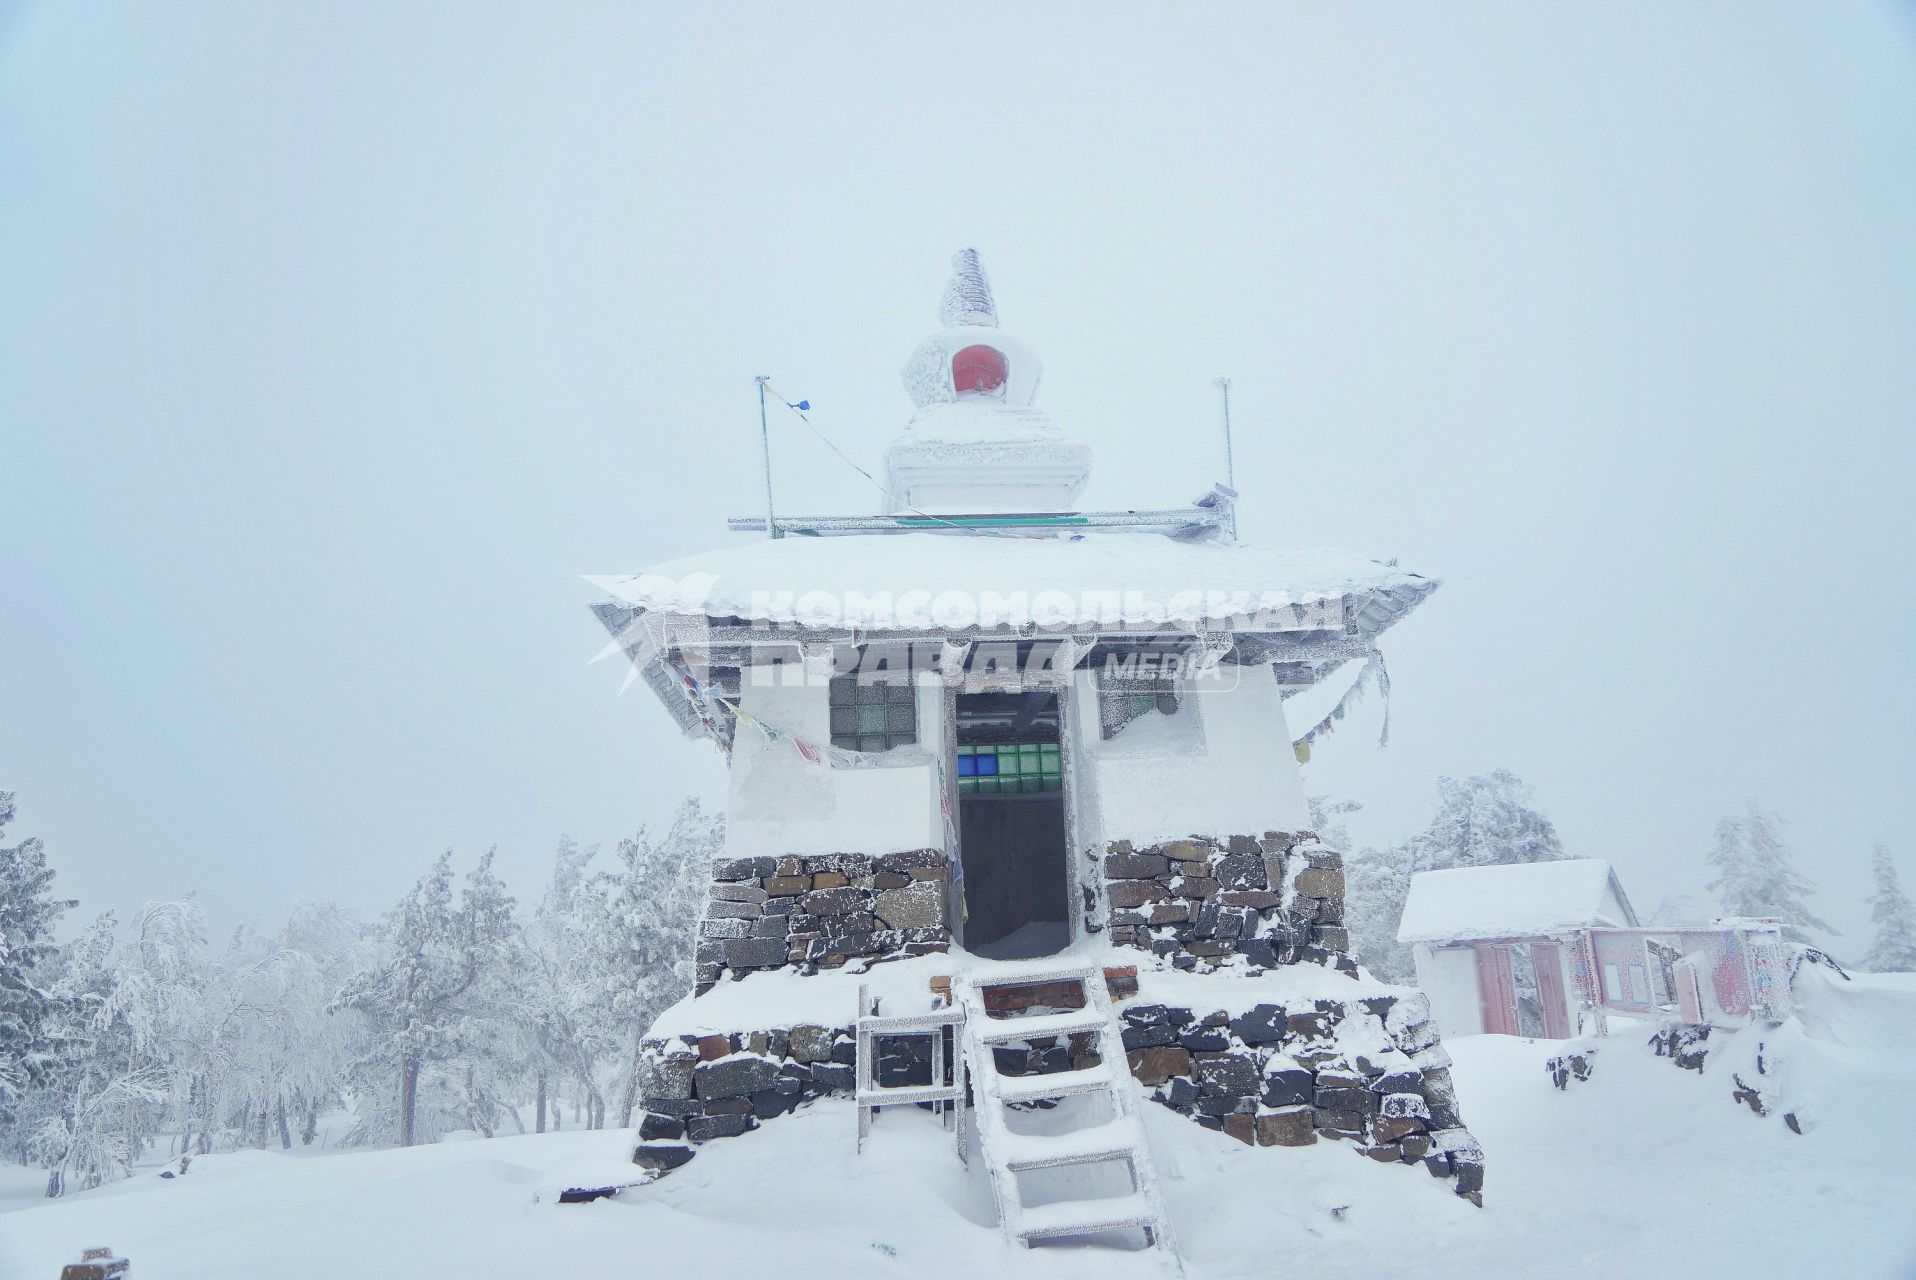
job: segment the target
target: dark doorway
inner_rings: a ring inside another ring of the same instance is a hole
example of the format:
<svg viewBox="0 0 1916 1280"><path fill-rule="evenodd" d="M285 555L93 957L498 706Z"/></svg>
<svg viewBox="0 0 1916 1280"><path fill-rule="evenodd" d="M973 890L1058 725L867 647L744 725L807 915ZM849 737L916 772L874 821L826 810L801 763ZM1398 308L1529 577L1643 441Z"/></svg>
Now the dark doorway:
<svg viewBox="0 0 1916 1280"><path fill-rule="evenodd" d="M1004 960L1055 954L1069 944L1066 838L1058 696L1051 692L960 694L956 700L956 735L962 881L965 907L964 946L975 954Z"/></svg>

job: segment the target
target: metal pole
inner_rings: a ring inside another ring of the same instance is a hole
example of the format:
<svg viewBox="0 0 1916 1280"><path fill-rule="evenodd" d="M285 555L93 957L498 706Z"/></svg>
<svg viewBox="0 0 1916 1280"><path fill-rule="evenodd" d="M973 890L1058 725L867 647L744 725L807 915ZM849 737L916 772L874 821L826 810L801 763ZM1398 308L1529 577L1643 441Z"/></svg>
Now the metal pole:
<svg viewBox="0 0 1916 1280"><path fill-rule="evenodd" d="M1227 476L1226 483L1234 492L1237 488L1234 475L1234 460L1229 400L1230 380L1226 378L1219 378L1215 380L1221 391L1223 426ZM1234 540L1237 535L1237 525L1235 507L1234 504L1231 514L1231 533Z"/></svg>
<svg viewBox="0 0 1916 1280"><path fill-rule="evenodd" d="M755 380L757 384L761 425L761 438L767 509L766 525L771 539L783 537L774 518L771 462L767 421L766 398L769 375L758 375Z"/></svg>

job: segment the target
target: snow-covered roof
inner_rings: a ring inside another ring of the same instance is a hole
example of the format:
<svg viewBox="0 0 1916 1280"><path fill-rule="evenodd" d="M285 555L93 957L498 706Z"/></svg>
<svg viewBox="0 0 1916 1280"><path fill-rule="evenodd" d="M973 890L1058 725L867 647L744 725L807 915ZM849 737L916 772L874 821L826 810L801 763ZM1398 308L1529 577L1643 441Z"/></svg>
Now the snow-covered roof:
<svg viewBox="0 0 1916 1280"><path fill-rule="evenodd" d="M1400 942L1428 942L1545 936L1587 926L1628 927L1636 923L1608 862L1598 859L1576 859L1525 864L1462 868L1425 872L1412 876L1398 936Z"/></svg>
<svg viewBox="0 0 1916 1280"><path fill-rule="evenodd" d="M831 628L952 631L1036 621L1040 630L1069 632L1074 627L1195 623L1259 609L1337 601L1347 613L1388 597L1390 621L1436 587L1436 581L1358 553L1183 541L1152 533L1094 530L1067 537L918 532L756 540L659 564L639 574L595 580L619 602L649 611Z"/></svg>

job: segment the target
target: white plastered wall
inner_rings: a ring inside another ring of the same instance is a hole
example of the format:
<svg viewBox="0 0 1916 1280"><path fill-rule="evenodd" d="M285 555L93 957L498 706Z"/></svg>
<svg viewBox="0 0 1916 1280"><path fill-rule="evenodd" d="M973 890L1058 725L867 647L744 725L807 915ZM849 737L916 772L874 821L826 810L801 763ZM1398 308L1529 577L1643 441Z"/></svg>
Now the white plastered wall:
<svg viewBox="0 0 1916 1280"><path fill-rule="evenodd" d="M1418 942L1412 949L1418 986L1430 1000L1433 1020L1444 1037L1483 1034L1483 1025L1475 955L1469 947L1434 948L1428 944Z"/></svg>
<svg viewBox="0 0 1916 1280"><path fill-rule="evenodd" d="M731 762L725 850L728 856L803 855L839 852L878 854L925 848L943 849L945 843L934 763L943 737L943 688L933 679L920 681L917 691L919 746L897 748L880 767L850 768L806 762L789 740L771 740L748 722L738 725ZM747 675L739 703L747 714L778 729L822 745L830 742L828 685L816 678L799 684L795 670L792 684L757 685Z"/></svg>
<svg viewBox="0 0 1916 1280"><path fill-rule="evenodd" d="M1095 678L1087 669L1076 673L1075 695L1082 714L1075 716L1077 837L1088 846L1126 838L1139 845L1195 835L1218 836L1308 829L1310 818L1279 689L1267 667L1244 667L1233 686L1185 693L1177 717L1145 716L1108 741L1100 739Z"/></svg>

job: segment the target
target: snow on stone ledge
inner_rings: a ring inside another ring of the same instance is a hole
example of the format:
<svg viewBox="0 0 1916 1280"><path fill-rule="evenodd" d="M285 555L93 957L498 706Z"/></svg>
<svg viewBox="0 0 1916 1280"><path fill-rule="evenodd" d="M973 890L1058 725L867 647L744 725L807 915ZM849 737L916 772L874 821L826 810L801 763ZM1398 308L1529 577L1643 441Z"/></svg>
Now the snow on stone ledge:
<svg viewBox="0 0 1916 1280"><path fill-rule="evenodd" d="M1073 537L982 536L930 531L760 540L662 563L638 574L593 579L622 602L651 610L781 623L822 621L812 615L823 610L839 626L889 626L909 608L944 622L934 598L954 593L980 605L979 616L959 620L959 625L1023 622L1025 609L1044 616L1040 593L1062 593L1066 620L1156 624L1165 621L1192 621L1232 610L1218 597L1249 596L1239 609L1311 602L1396 588L1431 590L1436 582L1355 552L1325 549L1285 549L1177 541L1155 533L1089 531ZM993 617L994 602L1021 595L1024 601L997 606L1013 616ZM925 592L915 605L906 597Z"/></svg>
<svg viewBox="0 0 1916 1280"><path fill-rule="evenodd" d="M814 1025L844 1028L856 1019L858 986L882 1001L885 1014L928 1011L937 1005L929 984L933 975L1000 977L1056 964L1060 969L1080 964L1139 968L1140 994L1118 1008L1158 1003L1191 1009L1200 1016L1217 1010L1235 1016L1267 1003L1294 1007L1318 999L1352 1000L1377 996L1411 997L1411 989L1385 984L1367 974L1351 975L1313 964L1280 966L1252 976L1236 969L1201 975L1177 970L1128 948L1116 949L1089 941L1047 960L997 962L958 951L804 975L793 968L755 972L740 980L721 982L703 996L687 997L662 1013L648 1031L648 1036L701 1035Z"/></svg>
<svg viewBox="0 0 1916 1280"><path fill-rule="evenodd" d="M1635 922L1615 917L1612 871L1607 861L1596 859L1576 859L1517 865L1461 868L1420 873L1412 877L1397 940L1405 943L1539 936L1592 925L1625 926Z"/></svg>

